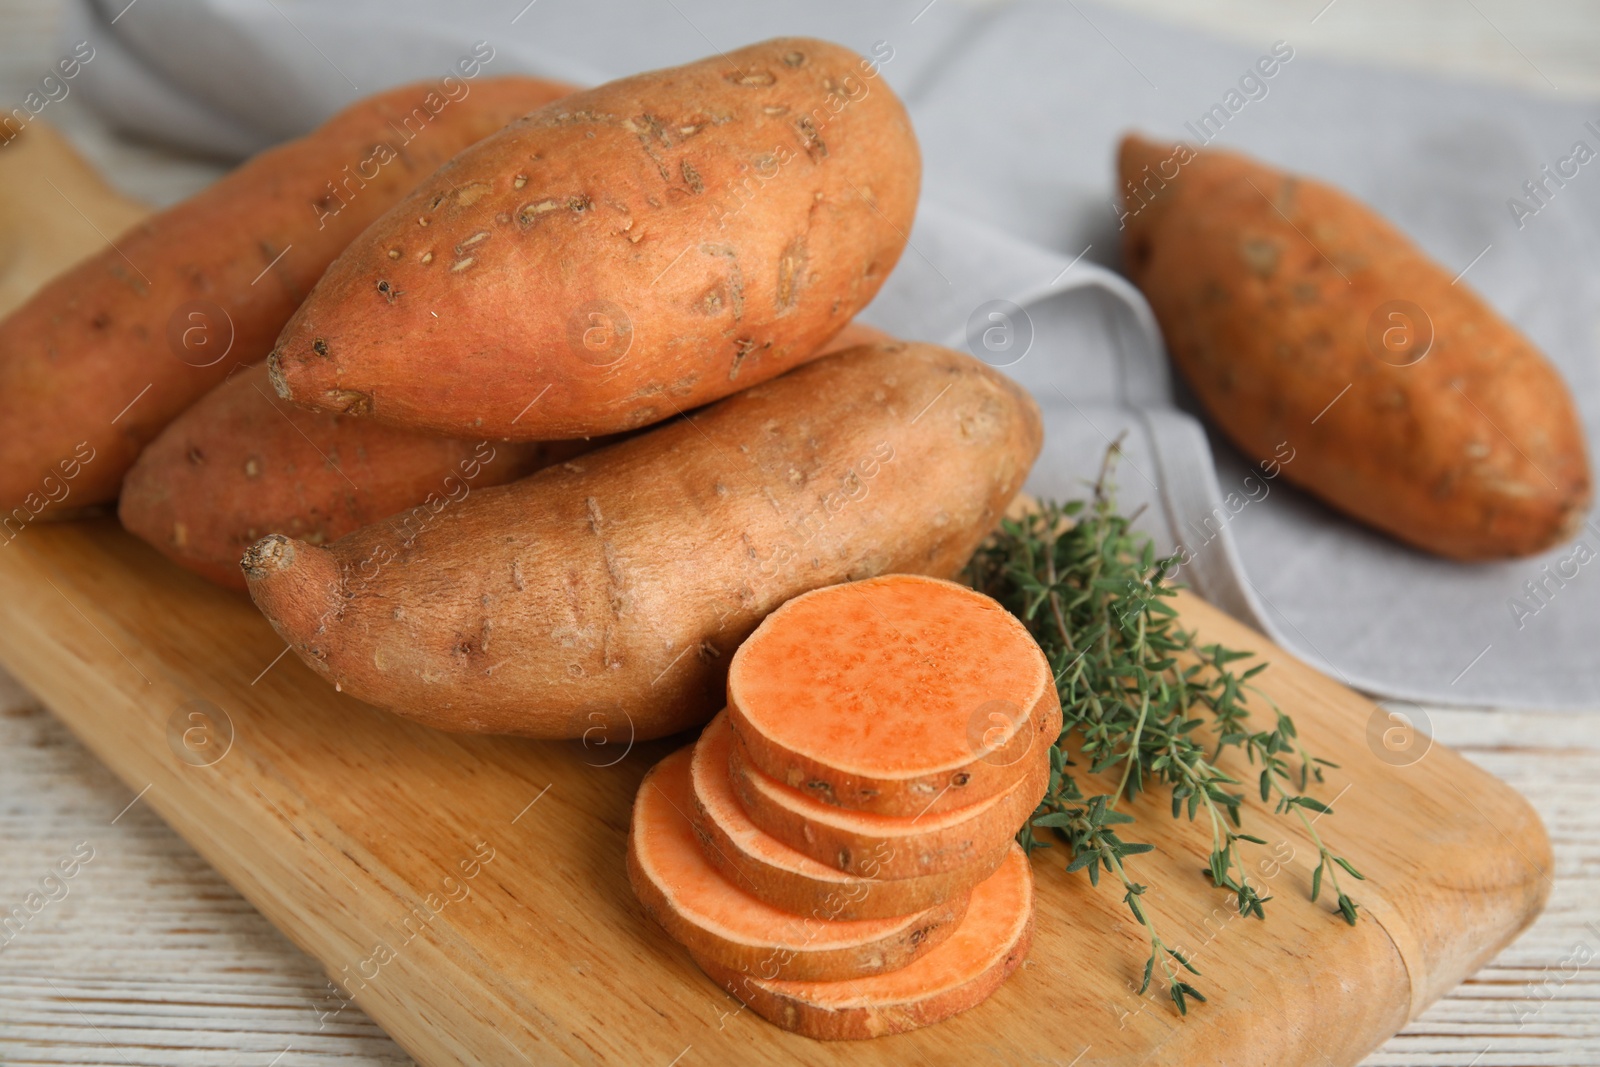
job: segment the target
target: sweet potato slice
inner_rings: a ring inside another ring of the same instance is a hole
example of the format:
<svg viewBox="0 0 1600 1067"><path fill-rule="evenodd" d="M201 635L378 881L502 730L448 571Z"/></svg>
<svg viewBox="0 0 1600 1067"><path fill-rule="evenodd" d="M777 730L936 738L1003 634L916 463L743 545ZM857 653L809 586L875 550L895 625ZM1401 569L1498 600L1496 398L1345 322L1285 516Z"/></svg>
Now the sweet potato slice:
<svg viewBox="0 0 1600 1067"><path fill-rule="evenodd" d="M730 761L730 778L742 806L757 827L795 849L841 871L867 878L898 879L951 871L991 854L1016 833L1047 790L1049 771L1047 746L1041 746L1025 761L1026 773L1007 790L963 808L914 816L892 816L847 809L825 803L773 779L753 766L736 734Z"/></svg>
<svg viewBox="0 0 1600 1067"><path fill-rule="evenodd" d="M827 803L889 815L914 816L964 807L1009 789L1056 738L1062 713L1048 660L1020 621L994 600L957 583L917 575L895 574L818 589L795 598L768 616L732 657L728 682L729 718L753 764L768 775Z"/></svg>
<svg viewBox="0 0 1600 1067"><path fill-rule="evenodd" d="M421 508L428 515L444 501L459 501L475 490L508 482L598 446L601 442L510 443L439 437L330 413L300 409L276 397L261 363L232 377L171 423L143 452L125 479L117 510L123 525L177 563L218 584L243 591L247 583L238 562L245 549L265 535L278 532L320 545L388 517L403 526L407 508Z"/></svg>
<svg viewBox="0 0 1600 1067"><path fill-rule="evenodd" d="M627 852L629 879L645 910L672 936L698 956L730 970L763 977L830 981L901 969L950 935L966 909L965 893L915 915L873 920L833 921L824 916L794 914L771 907L726 879L707 861L687 813L691 808L690 770L693 746L684 747L660 762L642 782L633 808Z"/></svg>
<svg viewBox="0 0 1600 1067"><path fill-rule="evenodd" d="M963 896L996 869L1007 853L1006 845L953 870L901 879L863 878L836 870L782 843L757 827L743 810L730 778L729 764L734 738L725 712L709 723L695 747L691 773L693 807L689 814L708 860L726 877L755 896L784 911L847 920L896 917L922 911L952 897Z"/></svg>
<svg viewBox="0 0 1600 1067"><path fill-rule="evenodd" d="M1125 190L1124 245L1128 271L1150 301L1176 365L1214 422L1249 459L1280 468L1287 480L1362 522L1417 547L1452 559L1479 560L1533 554L1572 537L1581 526L1593 496L1583 421L1559 372L1524 335L1387 221L1343 191L1220 149L1167 146L1129 136L1121 145L1120 168Z"/></svg>
<svg viewBox="0 0 1600 1067"><path fill-rule="evenodd" d="M820 1040L863 1039L908 1031L943 1021L984 1001L1024 961L1031 946L1034 910L1032 872L1022 848L1012 844L1000 868L973 890L967 913L951 937L906 968L865 978L834 982L773 981L733 971L708 958L695 957L705 972L760 1015L787 1030Z"/></svg>

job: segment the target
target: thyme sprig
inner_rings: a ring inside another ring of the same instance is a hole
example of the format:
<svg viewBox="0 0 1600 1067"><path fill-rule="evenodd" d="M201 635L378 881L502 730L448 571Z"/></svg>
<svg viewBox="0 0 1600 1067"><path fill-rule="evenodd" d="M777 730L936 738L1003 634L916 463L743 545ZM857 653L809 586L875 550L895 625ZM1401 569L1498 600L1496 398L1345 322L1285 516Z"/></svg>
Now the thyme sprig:
<svg viewBox="0 0 1600 1067"><path fill-rule="evenodd" d="M1180 557L1157 558L1153 544L1117 511L1109 478L1120 449L1111 447L1090 499L1046 504L1020 518L1006 520L968 565L972 585L998 600L1027 624L1052 665L1066 722L1052 751L1049 790L1017 840L1031 852L1055 839L1067 846L1069 872L1085 871L1096 887L1102 871L1114 877L1150 944L1139 995L1146 993L1158 970L1179 1013L1205 998L1186 978L1200 973L1183 953L1162 940L1142 899L1148 888L1132 880L1123 862L1155 846L1122 839L1117 829L1135 821L1116 805L1157 787L1168 790L1174 818L1203 819L1212 844L1205 876L1231 897L1241 916L1263 919L1268 901L1246 875L1245 846L1267 842L1242 830L1242 783L1217 766L1225 750L1236 749L1260 770L1257 789L1278 815L1293 816L1319 851L1310 900L1318 900L1325 874L1345 922L1355 925L1358 906L1339 885L1339 870L1361 881L1357 868L1324 845L1311 815L1331 814L1331 807L1307 792L1333 764L1306 753L1291 719L1252 682L1267 664L1236 668L1254 654L1201 643L1179 624L1171 579ZM1085 795L1073 775L1072 751L1087 763L1090 775L1116 775L1117 787L1110 793ZM1259 696L1273 718L1271 729L1255 729L1247 701Z"/></svg>

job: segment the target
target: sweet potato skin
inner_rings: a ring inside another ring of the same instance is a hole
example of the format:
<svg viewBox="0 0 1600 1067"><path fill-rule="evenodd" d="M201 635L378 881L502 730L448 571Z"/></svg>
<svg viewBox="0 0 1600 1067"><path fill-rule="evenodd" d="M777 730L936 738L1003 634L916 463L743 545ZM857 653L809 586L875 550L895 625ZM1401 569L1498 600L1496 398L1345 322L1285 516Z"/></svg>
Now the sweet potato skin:
<svg viewBox="0 0 1600 1067"><path fill-rule="evenodd" d="M1280 465L1286 478L1334 507L1417 548L1464 561L1535 554L1573 535L1593 497L1585 437L1571 396L1556 369L1525 337L1369 208L1328 185L1283 173L1232 152L1163 147L1131 137L1123 142L1119 161L1126 197L1125 255L1129 272L1151 302L1176 364L1217 426L1253 461L1282 460L1284 444L1294 459ZM1431 320L1432 348L1420 345Z"/></svg>
<svg viewBox="0 0 1600 1067"><path fill-rule="evenodd" d="M896 879L862 878L831 870L807 870L818 865L810 856L797 863L771 861L772 852L746 847L751 826L728 777L732 735L725 712L706 727L693 753L691 806L688 814L707 860L728 880L775 907L794 913L844 920L889 918L924 911L951 897L967 895L976 884L993 873L1008 852L1009 844L954 870ZM708 782L714 774L721 782Z"/></svg>
<svg viewBox="0 0 1600 1067"><path fill-rule="evenodd" d="M663 775L685 776L690 750L686 748L668 756L645 776L630 824L626 853L629 883L647 915L694 955L742 973L798 981L837 981L887 972L905 967L949 937L964 916L968 901L966 892L946 897L915 914L898 916L885 920L890 928L842 945L819 934L824 929L838 929L837 916L824 912L804 912L781 918L769 915L774 925L763 929L764 943L734 939L695 916L682 913L669 894L675 889L652 873L644 856L640 811L648 789L663 789ZM681 794L670 801L681 816L689 798Z"/></svg>
<svg viewBox="0 0 1600 1067"><path fill-rule="evenodd" d="M954 820L947 823L930 818L925 831L914 817L886 817L899 824L891 829L878 822L869 826L841 825L831 817L839 810L770 778L757 768L737 738L730 761L730 778L746 812L757 827L795 849L838 870L864 878L898 879L951 871L981 860L1013 838L1044 796L1048 788L1050 769L1046 758L1029 759L1024 776L1007 792L970 806L976 810L968 817L954 818L964 808L944 813Z"/></svg>
<svg viewBox="0 0 1600 1067"><path fill-rule="evenodd" d="M124 479L117 510L122 524L175 562L217 584L242 591L247 584L238 560L249 546L271 532L322 545L402 511L512 481L612 442L615 437L544 442L498 442L445 437L289 404L275 395L264 363L239 370L173 421L145 448ZM887 338L886 333L852 322L823 348L827 352Z"/></svg>
<svg viewBox="0 0 1600 1067"><path fill-rule="evenodd" d="M837 1010L819 1009L777 983L771 983L720 965L706 957L693 957L707 976L762 1017L784 1029L817 1040L864 1040L907 1032L942 1022L985 1001L1026 961L1032 946L1034 920L1031 915L1020 937L1011 945L1003 959L973 982L933 997L885 1009L860 1005Z"/></svg>
<svg viewBox="0 0 1600 1067"><path fill-rule="evenodd" d="M965 355L929 345L890 343L839 352L724 400L706 410L447 508L407 546L377 525L320 548L276 536L251 547L244 564L255 603L308 665L361 699L446 729L553 737L655 738L707 721L721 706L730 654L769 610L806 589L895 570L949 577L961 567L1020 486L1042 442L1038 407L1015 383Z"/></svg>
<svg viewBox="0 0 1600 1067"><path fill-rule="evenodd" d="M0 185L8 193L0 202L0 319L28 300L40 286L84 258L102 252L107 235L119 234L150 214L150 208L117 192L73 147L70 142L47 123L36 119L0 147ZM40 203L52 200L60 210L40 210Z"/></svg>
<svg viewBox="0 0 1600 1067"><path fill-rule="evenodd" d="M823 995L833 1003L819 1004L809 995L826 990L825 986L808 990L803 983L772 982L731 970L699 955L694 959L708 976L763 1017L784 1029L818 1040L860 1040L905 1032L937 1023L976 1006L992 994L1025 961L1032 945L1035 923L1031 867L1014 843L1005 861L1027 879L1025 913L983 967L958 984L919 995L877 999L871 995L873 980L844 984L847 995ZM946 943L929 953L929 964L939 951L971 951L983 940L981 936L963 938L960 928Z"/></svg>
<svg viewBox="0 0 1600 1067"><path fill-rule="evenodd" d="M390 212L337 260L284 331L270 360L279 394L295 402L453 434L546 440L624 431L654 423L782 373L809 357L872 298L903 250L920 187L920 157L905 109L869 63L840 46L807 39L778 39L679 67L623 79L542 108L462 154Z"/></svg>
<svg viewBox="0 0 1600 1067"><path fill-rule="evenodd" d="M222 380L235 365L261 359L288 318L333 258L378 215L451 156L522 114L568 92L569 87L532 78L510 77L478 80L424 125L412 116L438 84L419 83L392 89L345 109L309 135L261 154L197 195L136 225L102 252L64 273L0 324L0 511L25 508L32 518L47 512L57 465L64 457L94 453L72 480L69 508L110 501L139 452L170 420ZM410 117L415 140L405 144L395 127ZM387 143L394 158L379 165L375 151Z"/></svg>
<svg viewBox="0 0 1600 1067"><path fill-rule="evenodd" d="M122 525L177 563L219 585L243 591L247 586L238 560L249 546L270 533L280 533L320 545L403 511L508 482L598 446L595 442L510 443L445 438L330 413L304 410L284 402L273 392L263 363L236 373L166 427L143 452L124 480L117 508Z"/></svg>

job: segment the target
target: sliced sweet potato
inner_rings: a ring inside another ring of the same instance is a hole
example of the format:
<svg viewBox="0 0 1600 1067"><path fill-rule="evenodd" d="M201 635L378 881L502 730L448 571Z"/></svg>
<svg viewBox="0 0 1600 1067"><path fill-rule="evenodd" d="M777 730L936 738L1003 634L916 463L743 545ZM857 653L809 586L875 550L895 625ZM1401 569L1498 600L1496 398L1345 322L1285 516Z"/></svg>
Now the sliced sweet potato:
<svg viewBox="0 0 1600 1067"><path fill-rule="evenodd" d="M706 722L724 705L728 658L766 614L793 596L818 586L900 570L949 576L960 568L1020 486L1041 443L1037 407L1017 385L969 356L928 345L888 343L838 352L674 422L452 505L409 544L378 524L321 547L276 536L253 545L245 562L253 599L302 659L349 694L443 728L554 737L655 738Z"/></svg>
<svg viewBox="0 0 1600 1067"><path fill-rule="evenodd" d="M862 1039L904 1032L943 1021L984 1001L1023 963L1031 946L1034 913L1033 880L1029 862L1019 846L1013 844L998 870L973 890L966 916L947 940L902 970L837 983L769 980L731 970L708 958L696 957L703 971L759 1014L787 1030L820 1040Z"/></svg>
<svg viewBox="0 0 1600 1067"><path fill-rule="evenodd" d="M758 827L791 847L831 867L860 877L897 879L950 871L990 855L1016 833L1047 790L1049 773L1047 746L1041 746L1025 760L1026 772L1010 789L968 806L919 816L891 816L833 806L773 779L753 766L736 734L730 761L730 778L744 810Z"/></svg>
<svg viewBox="0 0 1600 1067"><path fill-rule="evenodd" d="M597 446L596 442L509 443L446 438L293 406L275 396L262 363L233 376L174 421L143 452L125 479L117 510L124 526L184 567L230 589L247 587L238 561L245 549L265 535L276 532L322 545L366 525L417 507L429 514L444 501L458 501L474 491L513 480Z"/></svg>
<svg viewBox="0 0 1600 1067"><path fill-rule="evenodd" d="M775 839L756 826L742 808L730 779L729 764L734 738L726 712L708 724L695 747L691 773L693 807L689 814L707 859L729 880L783 911L847 920L887 918L920 912L952 897L963 896L995 870L1007 853L1006 845L953 870L902 879L863 878L836 870Z"/></svg>
<svg viewBox="0 0 1600 1067"><path fill-rule="evenodd" d="M1216 425L1251 459L1280 467L1287 480L1358 520L1424 550L1464 561L1534 554L1575 535L1589 510L1593 490L1584 426L1562 375L1533 344L1448 269L1428 258L1407 236L1343 191L1227 151L1162 145L1129 136L1121 144L1120 167L1125 186L1124 244L1128 271L1150 301L1176 365Z"/></svg>
<svg viewBox="0 0 1600 1067"><path fill-rule="evenodd" d="M668 933L698 956L731 970L762 977L831 981L901 969L951 935L965 910L968 896L960 894L918 914L882 919L836 922L824 915L799 915L777 909L730 882L707 861L687 813L692 809L690 774L693 746L686 746L662 760L642 781L633 809L627 851L629 879L644 908Z"/></svg>
<svg viewBox="0 0 1600 1067"><path fill-rule="evenodd" d="M1024 625L999 603L962 585L926 576L895 574L818 589L792 599L767 617L732 657L728 682L729 717L752 763L769 776L826 803L894 816L922 815L963 807L1010 789L1060 732L1061 711L1050 665Z"/></svg>
<svg viewBox="0 0 1600 1067"><path fill-rule="evenodd" d="M170 421L225 378L234 366L259 360L330 262L377 217L454 155L522 114L567 94L571 87L534 78L501 77L401 85L352 104L305 136L260 154L201 192L113 237L115 243L56 278L0 323L0 510L23 526L33 519L112 500L141 449Z"/></svg>

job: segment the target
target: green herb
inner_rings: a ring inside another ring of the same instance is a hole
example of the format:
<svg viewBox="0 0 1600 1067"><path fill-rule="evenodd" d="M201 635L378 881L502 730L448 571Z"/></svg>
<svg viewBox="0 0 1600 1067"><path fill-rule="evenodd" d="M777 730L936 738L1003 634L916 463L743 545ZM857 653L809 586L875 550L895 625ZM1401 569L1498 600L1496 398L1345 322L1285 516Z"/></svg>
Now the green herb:
<svg viewBox="0 0 1600 1067"><path fill-rule="evenodd" d="M1051 749L1050 789L1018 840L1029 851L1044 847L1052 834L1069 848L1067 871L1085 870L1096 886L1103 870L1119 883L1127 906L1150 938L1141 996L1159 969L1175 1007L1186 1015L1189 999L1206 1000L1184 976L1200 974L1184 955L1163 942L1141 898L1147 888L1130 878L1124 861L1155 846L1123 840L1118 830L1135 820L1115 806L1155 787L1169 792L1174 818L1204 819L1212 844L1206 876L1231 896L1241 916L1264 918L1267 901L1246 879L1245 845L1265 845L1265 840L1242 832L1240 782L1216 766L1223 750L1238 749L1260 770L1258 786L1263 801L1276 800L1276 813L1296 818L1319 852L1310 898L1317 901L1325 875L1345 921L1355 925L1358 905L1339 887L1338 871L1363 879L1351 863L1327 850L1307 813L1332 814L1329 806L1306 793L1310 782L1323 782L1322 768L1335 766L1309 755L1299 743L1292 720L1250 681L1267 666L1265 662L1237 672L1234 666L1254 654L1203 644L1179 625L1170 578L1180 557L1157 558L1151 541L1131 529L1132 518L1118 515L1108 480L1120 449L1112 445L1090 500L1042 504L1036 513L1011 521L974 556L967 572L973 586L998 600L1025 622L1052 664L1065 717L1064 731ZM1072 775L1068 749L1075 748L1092 774L1115 773L1119 781L1113 793L1086 796ZM1273 718L1271 730L1252 729L1247 696L1260 696Z"/></svg>

